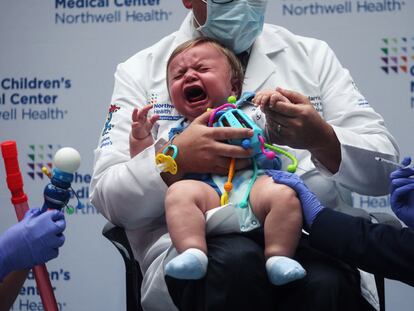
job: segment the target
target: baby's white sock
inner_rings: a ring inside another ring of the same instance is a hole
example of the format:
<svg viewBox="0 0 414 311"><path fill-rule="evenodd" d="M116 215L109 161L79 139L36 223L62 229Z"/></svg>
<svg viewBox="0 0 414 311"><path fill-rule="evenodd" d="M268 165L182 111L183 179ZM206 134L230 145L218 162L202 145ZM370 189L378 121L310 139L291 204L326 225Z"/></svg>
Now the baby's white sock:
<svg viewBox="0 0 414 311"><path fill-rule="evenodd" d="M165 274L178 279L201 279L206 274L208 262L208 258L204 252L198 249L194 248L189 248L179 255L167 263L165 267Z"/></svg>
<svg viewBox="0 0 414 311"><path fill-rule="evenodd" d="M296 261L290 258L283 256L271 256L266 262L266 268L268 276L272 284L277 285L281 285L303 278L306 274L306 272L302 266Z"/></svg>

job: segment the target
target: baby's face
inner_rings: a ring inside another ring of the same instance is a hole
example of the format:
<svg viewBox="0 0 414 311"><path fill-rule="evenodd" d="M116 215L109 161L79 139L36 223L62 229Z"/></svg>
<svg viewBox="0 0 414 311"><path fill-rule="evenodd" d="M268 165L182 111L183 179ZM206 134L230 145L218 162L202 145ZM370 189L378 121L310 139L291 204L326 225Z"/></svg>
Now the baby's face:
<svg viewBox="0 0 414 311"><path fill-rule="evenodd" d="M234 90L232 90L230 68L227 59L217 48L208 43L204 43L184 51L176 56L170 63L168 70L168 84L172 102L179 113L192 120L202 114L209 108L217 107L225 103L229 95L234 95Z"/></svg>

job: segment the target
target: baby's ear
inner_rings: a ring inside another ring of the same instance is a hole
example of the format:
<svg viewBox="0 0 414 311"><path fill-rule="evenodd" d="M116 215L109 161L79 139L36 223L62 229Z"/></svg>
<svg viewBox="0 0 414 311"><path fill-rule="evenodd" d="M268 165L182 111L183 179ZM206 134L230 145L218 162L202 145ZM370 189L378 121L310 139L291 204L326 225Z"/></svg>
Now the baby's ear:
<svg viewBox="0 0 414 311"><path fill-rule="evenodd" d="M237 79L232 79L232 85L231 94L229 95L236 96L236 98L239 98L241 94L241 90L242 91L240 86L238 82L238 81L235 80Z"/></svg>

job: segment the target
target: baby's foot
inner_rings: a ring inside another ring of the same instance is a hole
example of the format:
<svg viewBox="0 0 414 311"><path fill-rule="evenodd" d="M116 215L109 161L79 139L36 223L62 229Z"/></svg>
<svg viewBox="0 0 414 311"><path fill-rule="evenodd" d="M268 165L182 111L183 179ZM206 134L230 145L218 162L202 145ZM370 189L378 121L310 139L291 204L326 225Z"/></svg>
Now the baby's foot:
<svg viewBox="0 0 414 311"><path fill-rule="evenodd" d="M266 268L268 276L272 284L277 285L283 285L290 282L303 278L306 274L306 272L302 266L296 261L290 258L282 256L274 256L269 258L266 262Z"/></svg>
<svg viewBox="0 0 414 311"><path fill-rule="evenodd" d="M208 259L205 253L198 249L190 248L185 251L167 263L165 267L165 274L178 279L201 279L206 273L208 263Z"/></svg>

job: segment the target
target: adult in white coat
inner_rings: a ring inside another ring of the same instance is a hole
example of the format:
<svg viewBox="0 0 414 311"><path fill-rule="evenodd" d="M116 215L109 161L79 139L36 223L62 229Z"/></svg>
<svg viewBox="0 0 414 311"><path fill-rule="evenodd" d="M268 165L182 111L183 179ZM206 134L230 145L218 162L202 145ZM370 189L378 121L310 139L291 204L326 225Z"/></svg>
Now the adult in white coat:
<svg viewBox="0 0 414 311"><path fill-rule="evenodd" d="M207 128L205 114L197 119L173 141L180 151L176 161L180 172L175 176L158 172L153 158L168 140L168 130L181 118L170 104L165 75L167 58L177 45L196 36L205 35L214 37L238 52L247 51L248 55L244 91L252 91L279 86L295 91L279 90L295 104L277 104L267 121L269 132L275 141L288 147L298 157L301 176L310 189L317 194L325 206L337 206L339 201L337 187L339 183L360 193L371 195L387 194L388 188L387 177L392 169L379 164L374 158L378 155L396 161L398 156L398 149L394 139L384 126L382 117L373 110L357 89L348 71L342 67L332 50L323 41L294 35L282 27L266 24L261 28L267 0L246 1L183 0L184 7L192 10L178 30L119 65L115 74L115 87L109 112L95 156L95 162L91 190L91 201L108 220L125 228L130 243L143 271L142 304L145 310L177 310L171 298L181 310L195 310L191 296L207 310L244 310L251 309L270 310L275 297L279 310L308 310L310 305L317 306L318 310L359 310L359 277L354 270L313 251L304 243L298 249L297 258L308 272L308 276L302 281L285 288L269 287L265 274L260 246L244 235L222 235L209 238L208 245L211 258L206 278L198 282L182 284L169 279L167 288L162 267L174 253L164 220L164 196L168 186L187 172L226 174L231 156L241 158L247 155L241 147L227 145L221 142L225 138L246 136L246 129ZM132 109L142 106L151 101L160 120L152 133L156 143L131 160L128 141ZM213 210L208 217L207 230L225 232L225 222L218 222ZM365 296L374 308L378 308L375 286L363 282ZM213 29L223 21L230 37ZM249 22L242 25L226 20L226 16ZM248 166L247 161L237 161L239 167ZM254 33L252 37L242 37L247 33ZM339 290L342 296L334 297Z"/></svg>

